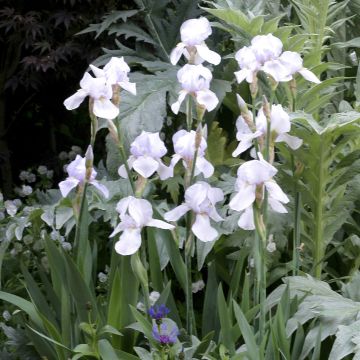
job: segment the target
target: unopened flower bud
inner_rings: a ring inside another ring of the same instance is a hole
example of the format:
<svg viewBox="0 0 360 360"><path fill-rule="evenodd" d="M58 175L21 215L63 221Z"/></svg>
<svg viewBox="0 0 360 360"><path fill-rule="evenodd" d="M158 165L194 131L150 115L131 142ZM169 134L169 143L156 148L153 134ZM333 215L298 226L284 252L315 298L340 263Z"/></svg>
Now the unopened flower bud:
<svg viewBox="0 0 360 360"><path fill-rule="evenodd" d="M108 127L109 133L111 137L117 145L119 142L119 138L118 131L116 126L112 120L108 120Z"/></svg>
<svg viewBox="0 0 360 360"><path fill-rule="evenodd" d="M112 101L115 106L119 106L120 104L121 99L120 96L121 87L117 84L113 84L112 87L113 94L112 97Z"/></svg>

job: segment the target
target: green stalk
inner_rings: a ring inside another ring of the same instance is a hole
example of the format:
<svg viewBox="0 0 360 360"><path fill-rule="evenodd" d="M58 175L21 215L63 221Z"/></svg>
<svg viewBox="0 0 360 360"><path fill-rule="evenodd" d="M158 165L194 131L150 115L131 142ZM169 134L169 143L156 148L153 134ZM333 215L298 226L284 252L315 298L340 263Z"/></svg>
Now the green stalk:
<svg viewBox="0 0 360 360"><path fill-rule="evenodd" d="M192 119L193 121L192 114L192 100L191 96L188 96L186 104L186 116L187 130L190 131L191 131L192 125Z"/></svg>
<svg viewBox="0 0 360 360"><path fill-rule="evenodd" d="M324 200L323 192L324 170L323 172L324 156L324 152L323 148L322 139L320 139L320 149L319 169L317 185L316 193L317 195L317 199L315 211L315 223L314 246L314 261L315 265L314 274L316 278L320 279L322 271L322 263L324 255L323 231L324 227L323 222L323 198Z"/></svg>
<svg viewBox="0 0 360 360"><path fill-rule="evenodd" d="M294 223L293 242L293 276L297 276L299 272L300 264L299 258L300 244L300 232L301 210L301 194L298 189L297 186L297 182L296 182L294 187L295 201Z"/></svg>
<svg viewBox="0 0 360 360"><path fill-rule="evenodd" d="M256 203L253 208L254 208L254 218L256 233L257 248L259 252L257 257L256 266L257 270L258 286L258 299L260 306L259 329L259 345L261 345L265 336L266 318L266 272L265 251L267 238L266 229L260 209Z"/></svg>

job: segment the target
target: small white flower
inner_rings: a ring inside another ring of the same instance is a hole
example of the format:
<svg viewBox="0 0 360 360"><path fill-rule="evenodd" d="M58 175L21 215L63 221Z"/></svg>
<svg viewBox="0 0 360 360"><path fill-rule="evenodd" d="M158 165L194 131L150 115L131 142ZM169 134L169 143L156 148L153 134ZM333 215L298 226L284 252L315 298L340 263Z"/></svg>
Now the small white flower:
<svg viewBox="0 0 360 360"><path fill-rule="evenodd" d="M7 213L12 217L17 213L18 208L14 202L10 200L6 200L4 203L5 208Z"/></svg>
<svg viewBox="0 0 360 360"><path fill-rule="evenodd" d="M27 246L32 244L34 240L33 236L29 234L28 234L24 236L23 239L24 244L27 245Z"/></svg>
<svg viewBox="0 0 360 360"><path fill-rule="evenodd" d="M46 174L48 170L46 166L42 165L41 165L37 168L37 172L41 175L45 175Z"/></svg>
<svg viewBox="0 0 360 360"><path fill-rule="evenodd" d="M61 243L60 241L62 248L66 251L71 251L72 247L71 243L63 241Z"/></svg>
<svg viewBox="0 0 360 360"><path fill-rule="evenodd" d="M267 251L271 253L276 251L276 244L273 240L273 234L270 234L268 241L268 243L266 247Z"/></svg>
<svg viewBox="0 0 360 360"><path fill-rule="evenodd" d="M246 230L251 230L255 229L252 206L256 199L256 193L260 191L263 197L264 187L265 187L268 193L268 203L275 212L283 213L287 213L286 209L282 204L288 203L289 199L276 182L272 178L277 173L277 169L263 159L261 153L258 154L260 160L252 160L245 163L240 166L237 173L237 179L235 185L236 194L231 200L229 204L230 208L236 211L242 212L238 224L242 228Z"/></svg>
<svg viewBox="0 0 360 360"><path fill-rule="evenodd" d="M27 179L26 179L28 183L34 183L36 180L36 175L32 173L28 173Z"/></svg>
<svg viewBox="0 0 360 360"><path fill-rule="evenodd" d="M152 291L149 295L150 306L153 306L157 301L160 297L160 293L156 291Z"/></svg>
<svg viewBox="0 0 360 360"><path fill-rule="evenodd" d="M116 252L122 255L130 255L135 253L141 246L141 229L146 226L155 227L163 229L172 229L175 227L161 220L153 219L153 211L150 202L144 199L140 199L130 196L120 200L116 208L120 218L120 222L111 234L110 237L114 236L120 232L122 232L119 241L116 242L115 247Z"/></svg>
<svg viewBox="0 0 360 360"><path fill-rule="evenodd" d="M31 194L32 194L33 190L31 186L27 185L22 185L21 191L21 195L23 196L27 196Z"/></svg>
<svg viewBox="0 0 360 360"><path fill-rule="evenodd" d="M5 310L2 314L2 316L5 321L9 321L11 318L12 317L9 311Z"/></svg>
<svg viewBox="0 0 360 360"><path fill-rule="evenodd" d="M283 45L280 39L276 37L271 34L265 35L259 35L254 37L251 42L251 48L255 55L256 59L259 63L263 64L268 61L273 60L279 57L282 51Z"/></svg>
<svg viewBox="0 0 360 360"><path fill-rule="evenodd" d="M193 53L195 56L195 63L198 64L207 61L212 64L217 65L220 63L221 59L220 55L208 48L204 41L211 35L212 31L209 21L205 17L201 17L198 19L191 19L184 22L180 28L181 40L173 50L170 55L170 60L173 65L177 64L182 54L188 59L189 59Z"/></svg>
<svg viewBox="0 0 360 360"><path fill-rule="evenodd" d="M27 171L21 171L19 175L20 180L25 181L27 180L29 172Z"/></svg>
<svg viewBox="0 0 360 360"><path fill-rule="evenodd" d="M81 147L77 146L78 145L74 145L72 146L71 147L71 151L75 152L75 154L80 155L82 154L82 150Z"/></svg>
<svg viewBox="0 0 360 360"><path fill-rule="evenodd" d="M98 274L98 279L100 283L105 283L107 281L108 277L105 273L101 272Z"/></svg>
<svg viewBox="0 0 360 360"><path fill-rule="evenodd" d="M189 132L185 130L180 130L173 135L173 141L175 154L173 156L171 163L171 167L173 168L179 160L183 159L183 164L186 169L191 170L194 158L195 150L196 133L193 129ZM211 176L214 172L214 167L209 161L205 159L205 153L207 146L206 140L204 136L202 136L199 148L198 149L196 161L195 166L195 176L203 172L204 177L207 178Z"/></svg>
<svg viewBox="0 0 360 360"><path fill-rule="evenodd" d="M192 283L192 293L196 293L202 290L205 286L205 284L203 280L199 280L194 283Z"/></svg>
<svg viewBox="0 0 360 360"><path fill-rule="evenodd" d="M84 184L86 179L86 158L79 155L77 155L74 161L69 164L66 169L69 175L67 179L59 183L60 190L63 197L66 197L72 189L76 187L80 184ZM95 180L97 173L92 167L90 177L88 182L94 186L103 194L106 199L109 195L108 189L97 181ZM90 145L88 151L92 151Z"/></svg>
<svg viewBox="0 0 360 360"><path fill-rule="evenodd" d="M236 77L238 83L241 83L245 78L248 83L252 83L254 79L254 76L258 70L259 71L261 67L261 63L257 60L254 52L251 47L247 47L245 46L235 53L235 58L239 64L240 70L234 73Z"/></svg>
<svg viewBox="0 0 360 360"><path fill-rule="evenodd" d="M4 219L5 219L5 215L4 211L0 211L0 221Z"/></svg>
<svg viewBox="0 0 360 360"><path fill-rule="evenodd" d="M179 93L178 101L172 104L171 107L172 111L176 114L178 114L181 105L185 98L188 94L195 97L197 103L202 106L206 108L206 110L210 111L214 110L217 105L219 101L215 93L209 90L212 77L211 71L202 65L193 65L187 64L178 71L177 76L178 80L181 85L182 89Z"/></svg>
<svg viewBox="0 0 360 360"><path fill-rule="evenodd" d="M130 169L132 168L144 178L148 178L156 172L158 173L161 181L173 176L173 168L165 166L165 164L160 159L168 152L163 142L160 138L158 133L152 133L143 131L132 143L130 147L130 151L131 155L127 161ZM121 165L118 171L119 175L125 178L127 178L126 170L124 165Z"/></svg>
<svg viewBox="0 0 360 360"><path fill-rule="evenodd" d="M111 57L108 63L101 69L90 64L90 67L95 75L95 76L99 78L104 77L106 78L108 84L113 85L117 84L122 88L126 90L136 96L136 84L130 82L127 74L131 71L128 65L124 60L123 57L117 58L119 57Z"/></svg>
<svg viewBox="0 0 360 360"><path fill-rule="evenodd" d="M71 110L78 108L85 98L88 96L94 100L93 108L92 110L95 115L101 118L109 119L113 119L117 117L119 113L119 109L109 100L112 98L112 87L107 81L105 77L101 77L93 78L90 74L86 72L80 82L81 89L76 92L76 93L65 100L64 103L66 109Z"/></svg>
<svg viewBox="0 0 360 360"><path fill-rule="evenodd" d="M299 73L307 80L314 83L319 84L320 81L315 74L306 68L303 67L303 61L301 57L298 53L289 51L284 51L279 58L270 60L266 62L262 68L262 70L271 76L277 82L286 82L292 80L295 73Z"/></svg>
<svg viewBox="0 0 360 360"><path fill-rule="evenodd" d="M146 310L145 306L143 302L138 302L136 306L136 309L144 313L146 312Z"/></svg>
<svg viewBox="0 0 360 360"><path fill-rule="evenodd" d="M52 179L54 174L54 171L53 170L49 170L46 172L46 176L48 179Z"/></svg>
<svg viewBox="0 0 360 360"><path fill-rule="evenodd" d="M194 223L192 226L192 231L199 240L206 242L215 240L217 238L218 234L217 230L210 225L210 218L216 222L223 220L221 216L217 212L215 206L216 203L222 201L224 197L222 190L219 188L214 188L204 182L198 182L186 189L185 196L185 203L164 214L165 221L176 221L181 217L191 210L197 215Z"/></svg>
<svg viewBox="0 0 360 360"><path fill-rule="evenodd" d="M68 153L64 151L61 151L58 156L60 160L67 160L68 158Z"/></svg>

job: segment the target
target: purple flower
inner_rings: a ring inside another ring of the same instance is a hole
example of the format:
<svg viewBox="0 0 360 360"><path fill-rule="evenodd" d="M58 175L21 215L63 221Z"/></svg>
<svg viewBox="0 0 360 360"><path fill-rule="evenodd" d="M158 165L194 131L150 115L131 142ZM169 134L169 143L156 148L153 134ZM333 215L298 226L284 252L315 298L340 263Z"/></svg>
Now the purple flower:
<svg viewBox="0 0 360 360"><path fill-rule="evenodd" d="M148 311L149 314L152 319L159 320L167 316L168 313L169 315L170 310L163 304L159 305L155 305L151 307L150 308Z"/></svg>
<svg viewBox="0 0 360 360"><path fill-rule="evenodd" d="M177 337L179 334L179 330L175 323L171 324L172 326L173 327L168 327L169 323L164 323L164 322L159 325L155 324L153 325L152 334L154 338L156 341L160 342L161 345L171 345L177 342Z"/></svg>

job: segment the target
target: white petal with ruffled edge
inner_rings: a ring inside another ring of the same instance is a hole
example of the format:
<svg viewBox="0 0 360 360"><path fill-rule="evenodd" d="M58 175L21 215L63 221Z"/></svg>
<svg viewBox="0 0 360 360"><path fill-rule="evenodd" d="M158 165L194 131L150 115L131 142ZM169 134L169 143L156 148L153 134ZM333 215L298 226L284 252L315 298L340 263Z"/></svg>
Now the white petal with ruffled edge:
<svg viewBox="0 0 360 360"><path fill-rule="evenodd" d="M196 219L193 225L192 226L192 230L196 237L200 240L204 242L207 242L215 240L218 235L218 233L210 224L210 219L208 215L204 214L196 214Z"/></svg>
<svg viewBox="0 0 360 360"><path fill-rule="evenodd" d="M80 181L74 178L70 177L69 177L65 180L60 182L59 185L60 190L63 197L66 197L72 189L76 187L80 182Z"/></svg>
<svg viewBox="0 0 360 360"><path fill-rule="evenodd" d="M159 168L158 166L157 172L161 180L165 180L169 178L174 176L174 168L171 166L167 166L160 160L158 160Z"/></svg>
<svg viewBox="0 0 360 360"><path fill-rule="evenodd" d="M245 209L245 210L240 217L238 222L238 226L241 228L245 230L254 230L255 228L253 211L253 207L252 205Z"/></svg>
<svg viewBox="0 0 360 360"><path fill-rule="evenodd" d="M218 65L221 61L221 56L217 53L209 49L205 43L199 45L195 45L195 46L200 57L206 61L214 65Z"/></svg>
<svg viewBox="0 0 360 360"><path fill-rule="evenodd" d="M247 79L247 82L250 83L252 82L253 78L252 74L254 73L250 70L248 69L242 69L240 70L234 73L234 74L236 77L238 83L240 84L243 80Z"/></svg>
<svg viewBox="0 0 360 360"><path fill-rule="evenodd" d="M121 88L129 92L134 95L138 94L137 93L136 88L136 83L132 83L128 81L124 81L122 82L118 82Z"/></svg>
<svg viewBox="0 0 360 360"><path fill-rule="evenodd" d="M120 222L114 229L112 233L109 236L110 238L114 236L120 232L124 231L126 229L126 225L125 227L124 223Z"/></svg>
<svg viewBox="0 0 360 360"><path fill-rule="evenodd" d="M243 134L241 137L241 139L236 149L233 151L232 156L235 157L236 157L250 148L253 144L253 140L259 137L263 134L259 131L254 132L256 133L250 134Z"/></svg>
<svg viewBox="0 0 360 360"><path fill-rule="evenodd" d="M303 140L297 137L289 135L290 134L280 134L275 140L275 142L285 142L292 150L296 150L297 149L302 145L303 141Z"/></svg>
<svg viewBox="0 0 360 360"><path fill-rule="evenodd" d="M162 229L166 229L170 230L175 228L174 226L165 222L161 220L156 219L152 219L146 223L146 226L154 227Z"/></svg>
<svg viewBox="0 0 360 360"><path fill-rule="evenodd" d="M128 228L130 229L125 229L119 240L115 244L115 250L118 254L123 255L131 255L133 254L140 248L141 244L141 230L137 228Z"/></svg>
<svg viewBox="0 0 360 360"><path fill-rule="evenodd" d="M177 101L171 105L171 108L174 114L178 114L181 105L185 98L187 94L187 92L183 90L182 89L179 93L179 96Z"/></svg>
<svg viewBox="0 0 360 360"><path fill-rule="evenodd" d="M120 215L120 217L125 214L129 206L130 202L132 202L134 198L133 196L129 196L124 198L123 198L118 202L116 206L116 210Z"/></svg>
<svg viewBox="0 0 360 360"><path fill-rule="evenodd" d="M214 171L214 168L212 164L207 160L203 157L197 157L196 163L195 165L199 172L203 173L205 178L208 178L213 175Z"/></svg>
<svg viewBox="0 0 360 360"><path fill-rule="evenodd" d="M140 174L141 176L145 178L149 178L158 169L159 165L157 161L152 158L148 156L140 156L133 162L132 166L136 172Z"/></svg>
<svg viewBox="0 0 360 360"><path fill-rule="evenodd" d="M262 70L269 75L277 82L285 82L289 81L293 78L288 68L282 64L280 60L273 60L265 63L263 67L260 69Z"/></svg>
<svg viewBox="0 0 360 360"><path fill-rule="evenodd" d="M103 98L99 99L94 99L93 113L98 117L111 120L117 117L119 113L119 109L108 99Z"/></svg>
<svg viewBox="0 0 360 360"><path fill-rule="evenodd" d="M135 222L138 227L142 227L146 225L152 218L153 212L152 207L150 202L144 199L133 198L131 202L129 203L128 210L129 214L131 217Z"/></svg>
<svg viewBox="0 0 360 360"><path fill-rule="evenodd" d="M215 109L219 102L219 101L215 93L210 90L204 89L206 90L202 90L196 91L196 99L199 104L204 106L208 111L211 111Z"/></svg>
<svg viewBox="0 0 360 360"><path fill-rule="evenodd" d="M217 212L215 207L213 207L213 209L212 207L208 213L209 217L216 222L219 222L225 220L217 213L219 212Z"/></svg>
<svg viewBox="0 0 360 360"><path fill-rule="evenodd" d="M282 105L278 104L280 105L272 105L271 110L271 131L275 131L277 134L281 134L289 132L291 127L290 119L288 113L283 109Z"/></svg>
<svg viewBox="0 0 360 360"><path fill-rule="evenodd" d="M264 183L267 190L269 194L269 196L276 200L280 201L283 203L287 203L289 202L289 198L287 196L280 187L274 180L269 180L271 181L267 181Z"/></svg>
<svg viewBox="0 0 360 360"><path fill-rule="evenodd" d="M317 76L312 72L306 68L302 68L299 72L305 79L309 81L317 84L321 83L321 82Z"/></svg>
<svg viewBox="0 0 360 360"><path fill-rule="evenodd" d="M109 192L105 185L102 184L95 180L93 180L89 182L91 184L104 195L105 198L108 198L109 196Z"/></svg>
<svg viewBox="0 0 360 360"><path fill-rule="evenodd" d="M75 94L67 98L63 103L67 110L72 110L78 108L88 94L85 90L81 89L79 89Z"/></svg>
<svg viewBox="0 0 360 360"><path fill-rule="evenodd" d="M229 204L230 208L236 211L241 211L250 206L255 200L256 185L254 185L243 183L238 189L238 193L232 198Z"/></svg>
<svg viewBox="0 0 360 360"><path fill-rule="evenodd" d="M269 204L274 211L280 213L286 213L288 212L286 208L281 204L281 202L271 197L269 197L268 200Z"/></svg>
<svg viewBox="0 0 360 360"><path fill-rule="evenodd" d="M190 209L187 205L183 204L182 204L169 211L164 214L164 219L167 221L176 221L188 212Z"/></svg>
<svg viewBox="0 0 360 360"><path fill-rule="evenodd" d="M184 52L186 45L183 43L181 42L176 45L176 46L172 51L170 55L170 61L172 65L176 65L179 60Z"/></svg>

